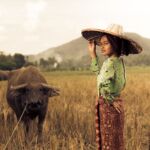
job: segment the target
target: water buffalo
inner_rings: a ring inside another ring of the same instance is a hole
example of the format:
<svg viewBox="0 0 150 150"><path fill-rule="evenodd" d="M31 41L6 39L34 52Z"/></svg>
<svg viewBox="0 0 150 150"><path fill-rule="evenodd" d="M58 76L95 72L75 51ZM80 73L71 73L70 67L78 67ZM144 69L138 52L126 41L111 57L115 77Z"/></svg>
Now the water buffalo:
<svg viewBox="0 0 150 150"><path fill-rule="evenodd" d="M29 135L30 123L31 121L37 117L38 117L38 126L37 124L38 130L38 140L41 140L42 134L43 125L45 118L47 110L48 104L48 98L50 97L59 95L59 90L48 85L45 79L38 69L36 67L32 66L28 66L28 67L12 71L0 71L0 80L8 80L8 84L6 96L7 97L7 101L9 105L14 111L16 115L18 120L19 120L24 110L24 113L21 119L24 125L25 132L25 136L27 139Z"/></svg>

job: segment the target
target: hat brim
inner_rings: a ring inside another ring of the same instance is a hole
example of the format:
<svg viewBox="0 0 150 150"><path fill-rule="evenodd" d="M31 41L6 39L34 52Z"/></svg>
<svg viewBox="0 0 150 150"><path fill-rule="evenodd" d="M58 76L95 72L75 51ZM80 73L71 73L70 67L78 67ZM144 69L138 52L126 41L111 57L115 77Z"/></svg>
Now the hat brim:
<svg viewBox="0 0 150 150"><path fill-rule="evenodd" d="M101 36L105 34L109 34L113 36L115 36L119 38L120 38L125 41L127 50L129 53L130 54L137 54L142 52L142 47L135 41L129 38L124 35L119 35L112 32L107 31L105 30L95 29L91 29L87 28L89 29L85 29L81 31L82 36L87 40L90 41L90 40L94 40L101 37Z"/></svg>

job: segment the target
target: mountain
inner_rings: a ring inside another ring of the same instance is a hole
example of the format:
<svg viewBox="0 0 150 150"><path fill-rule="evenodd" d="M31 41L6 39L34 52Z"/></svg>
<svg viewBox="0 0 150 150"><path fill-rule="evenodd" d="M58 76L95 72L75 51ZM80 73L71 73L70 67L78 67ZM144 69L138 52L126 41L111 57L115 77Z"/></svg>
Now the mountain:
<svg viewBox="0 0 150 150"><path fill-rule="evenodd" d="M60 62L64 60L72 60L72 59L76 61L80 60L83 57L87 55L88 55L87 48L87 41L83 38L81 37L64 44L57 47L50 48L36 55L28 56L29 61L39 61L41 57L42 58L47 59L50 57L54 57L56 58L58 62ZM140 54L149 55L150 55L150 39L143 37L135 33L128 33L124 34L131 38L137 41L143 48L143 52Z"/></svg>
<svg viewBox="0 0 150 150"><path fill-rule="evenodd" d="M81 37L79 38L78 38L62 45L48 49L36 55L33 55L29 56L29 60L32 61L39 60L41 58L47 59L49 57L55 57L58 61L62 61L68 59L73 59L77 60L81 58L83 56L87 54L87 41L85 40Z"/></svg>
<svg viewBox="0 0 150 150"><path fill-rule="evenodd" d="M150 55L150 39L148 38L143 37L138 34L134 33L126 33L127 36L132 39L136 41L142 46L143 50L144 51L140 54L146 54Z"/></svg>

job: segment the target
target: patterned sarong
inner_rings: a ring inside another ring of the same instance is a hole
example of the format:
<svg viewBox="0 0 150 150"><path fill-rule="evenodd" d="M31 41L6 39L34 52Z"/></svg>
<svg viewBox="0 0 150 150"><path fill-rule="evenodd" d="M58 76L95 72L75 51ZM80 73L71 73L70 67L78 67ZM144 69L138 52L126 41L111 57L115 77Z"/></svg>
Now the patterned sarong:
<svg viewBox="0 0 150 150"><path fill-rule="evenodd" d="M121 113L118 113L114 107L114 106L104 102L104 101L103 97L101 97L97 100L96 107L96 141L98 145L98 150L124 150L124 139L123 135L124 125L124 116L123 101L120 99L115 100L121 105Z"/></svg>

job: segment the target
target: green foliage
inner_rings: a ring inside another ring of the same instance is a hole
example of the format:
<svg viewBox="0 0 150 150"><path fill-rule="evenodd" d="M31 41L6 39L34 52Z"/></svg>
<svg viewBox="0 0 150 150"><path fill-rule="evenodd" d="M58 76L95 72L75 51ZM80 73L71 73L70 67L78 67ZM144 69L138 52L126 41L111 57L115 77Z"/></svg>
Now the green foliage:
<svg viewBox="0 0 150 150"><path fill-rule="evenodd" d="M25 62L25 57L21 54L14 54L14 56L8 55L4 55L2 52L0 55L0 69L3 70L10 70L19 68L25 65L26 61Z"/></svg>
<svg viewBox="0 0 150 150"><path fill-rule="evenodd" d="M63 59L63 61L59 62L54 58L56 57L50 57L47 59L41 58L39 62L38 61L32 62L27 61L23 55L21 54L14 54L13 56L9 55L7 55L7 56L2 53L0 55L0 69L5 70L10 70L19 68L23 66L27 66L32 65L42 68L40 69L44 71L59 70L89 70L90 66L91 60L90 56L87 54L77 59ZM150 55L148 54L137 54L139 55L135 55L123 56L124 61L126 66L150 66ZM103 56L98 52L97 53L98 57L99 55L99 59L100 67L106 58Z"/></svg>
<svg viewBox="0 0 150 150"><path fill-rule="evenodd" d="M76 60L74 59L66 59L64 60L60 63L57 62L54 58L46 60L42 58L41 60L40 58L40 66L44 71L55 70L73 70L71 71L76 70L89 70L90 68L91 59L89 55L84 55L86 56L82 56L81 59ZM124 61L126 66L150 66L150 55L147 55L141 54L139 55L133 55L127 56L123 56ZM99 61L100 67L106 58L100 54L98 55L99 57ZM54 64L56 64L58 65L54 67Z"/></svg>
<svg viewBox="0 0 150 150"><path fill-rule="evenodd" d="M24 55L20 54L18 54L18 53L14 55L13 58L16 65L16 68L20 68L20 67L24 66L25 62L26 63Z"/></svg>
<svg viewBox="0 0 150 150"><path fill-rule="evenodd" d="M3 70L11 70L16 68L16 64L14 62L10 61L5 61L7 62L0 62L0 69Z"/></svg>
<svg viewBox="0 0 150 150"><path fill-rule="evenodd" d="M49 57L47 60L43 58L40 59L39 63L39 67L43 70L48 71L58 69L58 64L57 60L53 57Z"/></svg>
<svg viewBox="0 0 150 150"><path fill-rule="evenodd" d="M124 61L125 59L125 64L128 66L150 66L150 55L142 54L138 54L140 55L133 55L126 57L125 57Z"/></svg>

